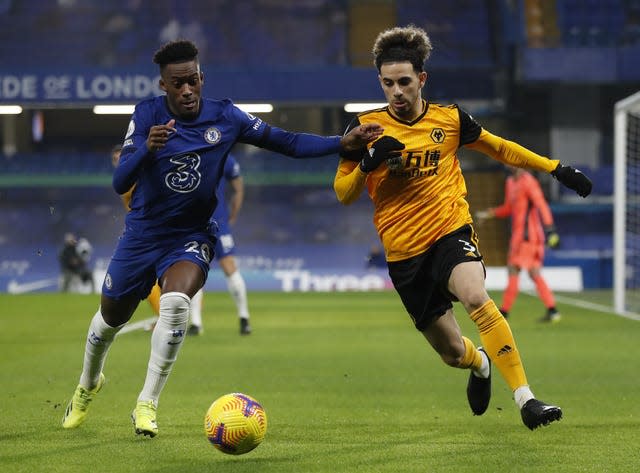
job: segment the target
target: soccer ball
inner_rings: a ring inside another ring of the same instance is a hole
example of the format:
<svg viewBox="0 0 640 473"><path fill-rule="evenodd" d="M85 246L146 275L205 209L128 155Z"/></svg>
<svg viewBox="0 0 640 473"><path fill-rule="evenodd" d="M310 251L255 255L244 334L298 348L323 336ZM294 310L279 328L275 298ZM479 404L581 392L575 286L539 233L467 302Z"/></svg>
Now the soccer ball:
<svg viewBox="0 0 640 473"><path fill-rule="evenodd" d="M230 393L222 396L213 402L206 413L204 421L205 431L208 439L216 449L228 454L238 455L246 453L256 448L263 441L267 428L267 418L264 408L257 400L245 394L239 393Z"/></svg>

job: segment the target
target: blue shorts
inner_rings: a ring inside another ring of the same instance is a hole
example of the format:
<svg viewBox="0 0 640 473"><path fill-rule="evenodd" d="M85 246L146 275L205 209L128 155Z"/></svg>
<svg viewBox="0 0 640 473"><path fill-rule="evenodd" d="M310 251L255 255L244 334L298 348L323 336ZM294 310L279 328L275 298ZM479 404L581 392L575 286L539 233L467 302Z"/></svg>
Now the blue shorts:
<svg viewBox="0 0 640 473"><path fill-rule="evenodd" d="M198 265L203 272L205 281L208 275L214 241L209 233L204 232L191 234L173 239L168 238L163 241L142 239L126 233L121 236L109 265L102 288L102 293L110 298L117 299L135 294L141 300L147 297L156 281L160 279L164 273L170 266L179 261L190 261Z"/></svg>
<svg viewBox="0 0 640 473"><path fill-rule="evenodd" d="M217 261L226 256L233 255L235 252L235 243L228 222L220 220L221 221L217 221L218 230L216 233L217 240L215 248L215 255Z"/></svg>

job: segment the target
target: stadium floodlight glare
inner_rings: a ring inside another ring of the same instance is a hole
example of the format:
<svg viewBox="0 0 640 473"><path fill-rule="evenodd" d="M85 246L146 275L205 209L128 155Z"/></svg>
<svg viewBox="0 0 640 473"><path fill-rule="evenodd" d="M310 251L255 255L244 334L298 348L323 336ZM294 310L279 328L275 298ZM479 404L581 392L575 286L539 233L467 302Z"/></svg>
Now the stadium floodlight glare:
<svg viewBox="0 0 640 473"><path fill-rule="evenodd" d="M344 111L350 113L356 113L368 110L371 110L384 107L388 104L386 103L346 103L344 106Z"/></svg>
<svg viewBox="0 0 640 473"><path fill-rule="evenodd" d="M112 114L119 115L131 115L134 111L136 105L128 104L123 104L119 105L95 105L93 108L93 114L104 115Z"/></svg>
<svg viewBox="0 0 640 473"><path fill-rule="evenodd" d="M0 105L0 115L16 115L21 114L23 110L21 106L17 105Z"/></svg>
<svg viewBox="0 0 640 473"><path fill-rule="evenodd" d="M242 110L248 113L269 113L273 111L273 107L272 104L266 103L237 103L236 106Z"/></svg>

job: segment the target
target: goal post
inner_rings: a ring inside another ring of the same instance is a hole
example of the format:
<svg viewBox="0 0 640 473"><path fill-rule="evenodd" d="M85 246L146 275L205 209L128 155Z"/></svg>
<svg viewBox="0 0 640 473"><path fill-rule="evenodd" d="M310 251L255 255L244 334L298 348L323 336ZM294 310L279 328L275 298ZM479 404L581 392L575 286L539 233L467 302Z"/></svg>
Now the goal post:
<svg viewBox="0 0 640 473"><path fill-rule="evenodd" d="M617 102L614 108L614 271L613 279L615 311L620 314L640 314L640 91Z"/></svg>

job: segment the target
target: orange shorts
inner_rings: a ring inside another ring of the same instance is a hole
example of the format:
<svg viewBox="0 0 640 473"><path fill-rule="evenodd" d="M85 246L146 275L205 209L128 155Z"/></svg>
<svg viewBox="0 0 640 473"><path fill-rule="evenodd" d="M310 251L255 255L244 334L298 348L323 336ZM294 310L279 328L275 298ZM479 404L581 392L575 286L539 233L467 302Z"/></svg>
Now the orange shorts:
<svg viewBox="0 0 640 473"><path fill-rule="evenodd" d="M544 256L544 243L538 243L522 242L516 247L510 248L508 259L508 264L525 270L542 267Z"/></svg>

